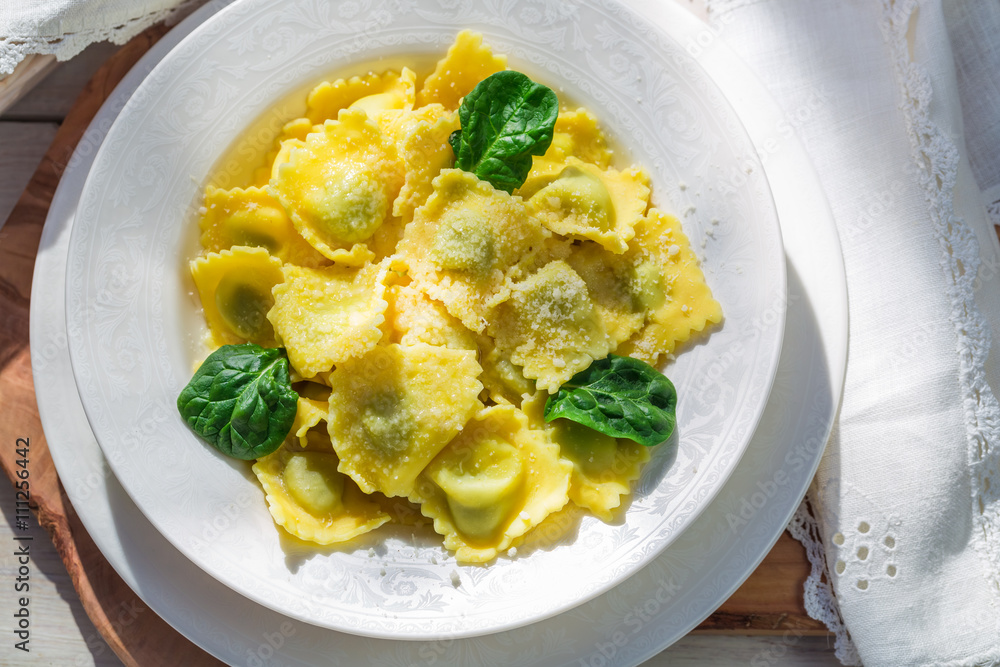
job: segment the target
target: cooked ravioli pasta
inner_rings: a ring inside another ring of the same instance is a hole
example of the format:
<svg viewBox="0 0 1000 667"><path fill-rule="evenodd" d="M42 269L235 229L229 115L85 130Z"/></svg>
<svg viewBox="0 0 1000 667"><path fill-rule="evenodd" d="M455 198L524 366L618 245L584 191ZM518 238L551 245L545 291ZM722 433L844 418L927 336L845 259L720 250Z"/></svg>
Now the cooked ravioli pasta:
<svg viewBox="0 0 1000 667"><path fill-rule="evenodd" d="M366 492L378 491L388 496L406 496L412 492L416 477L437 454L464 426L481 405L478 399L482 386L477 378L481 371L474 352L416 343L411 345L392 344L374 349L366 356L339 364L329 378L331 384L329 430L334 447L341 459L340 470L350 476Z"/></svg>
<svg viewBox="0 0 1000 667"><path fill-rule="evenodd" d="M273 306L267 314L276 334L287 350L290 362L302 378L311 378L332 368L334 364L361 356L376 345L381 337L379 326L383 321L387 302L383 299L385 269L380 265L368 264L360 269L336 266L316 269L287 265L282 267L283 281L273 287Z"/></svg>
<svg viewBox="0 0 1000 667"><path fill-rule="evenodd" d="M303 239L296 231L281 205L259 187L237 188L225 190L210 186L206 188L204 212L200 222L202 232L201 243L205 250L216 253L236 246L263 247L273 256L283 261L302 266L319 266L329 262Z"/></svg>
<svg viewBox="0 0 1000 667"><path fill-rule="evenodd" d="M511 194L454 166L453 133L460 137L462 100L484 79L507 68L506 56L493 53L477 34L464 30L432 71L388 70L323 82L309 92L302 117L288 119L251 165L253 178L230 189L206 186L199 222L203 254L190 263L213 346L247 342L285 348L298 401L294 422L282 446L253 465L275 524L297 539L339 545L390 521L425 530L428 521L460 563L484 563L525 542L548 516L574 505L610 522L625 503L651 450L634 442L615 439L565 419L544 422L544 402L575 374L614 351L654 363L723 317L677 219L650 207L650 179L640 166L619 164L594 114L583 108L561 108L548 145L539 148L524 183Z"/></svg>
<svg viewBox="0 0 1000 667"><path fill-rule="evenodd" d="M630 440L613 438L568 420L558 420L550 424L545 422L542 415L547 395L542 391L523 401L523 409L532 427L543 431L548 439L559 447L560 457L571 466L568 496L573 503L590 511L602 520L610 522L623 497L630 493L630 484L639 478L641 466L650 459L650 449Z"/></svg>
<svg viewBox="0 0 1000 667"><path fill-rule="evenodd" d="M634 228L647 208L649 194L648 177L641 169L633 167L621 172L611 168L603 169L568 155L562 163L539 159L519 192L527 201L532 212L551 231L566 236L593 240L615 253L623 253L627 248L627 243L634 235Z"/></svg>
<svg viewBox="0 0 1000 667"><path fill-rule="evenodd" d="M191 262L191 271L200 296L205 317L216 344L251 342L266 346L275 344L274 331L266 316L274 303L272 288L283 281L282 264L263 248L235 246L218 253L210 253Z"/></svg>
<svg viewBox="0 0 1000 667"><path fill-rule="evenodd" d="M375 256L364 242L370 239L383 224L403 184L404 176L394 145L360 108L340 111L337 121L327 121L320 131L309 134L305 141L290 145L287 161L276 169L267 190L288 212L295 227L307 242L329 259L348 265L362 265Z"/></svg>
<svg viewBox="0 0 1000 667"><path fill-rule="evenodd" d="M449 312L471 330L481 333L492 309L509 295L506 280L511 269L527 255L540 248L547 234L539 222L529 216L523 202L464 171L448 169L433 181L433 193L415 213L413 222L408 225L399 247L394 265L407 270L417 287L445 305Z"/></svg>
<svg viewBox="0 0 1000 667"><path fill-rule="evenodd" d="M511 362L523 368L524 376L534 379L538 387L554 394L558 386L589 365L593 360L605 357L611 349L609 337L602 324L587 285L569 264L560 259L547 264L540 270L514 286L511 298L500 305L488 331L495 339L498 347L509 352Z"/></svg>
<svg viewBox="0 0 1000 667"><path fill-rule="evenodd" d="M252 467L265 492L269 510L275 522L293 536L322 545L344 542L368 532L389 521L389 515L383 512L378 504L363 494L351 480L337 470L338 461L333 451L293 450L285 444L275 452L258 460Z"/></svg>
<svg viewBox="0 0 1000 667"><path fill-rule="evenodd" d="M434 529L444 536L446 547L455 551L459 560L473 563L490 561L498 553L516 544L528 531L567 503L571 465L559 458L558 448L549 443L541 430L529 429L527 417L512 405L497 405L482 409L458 436L425 468L410 500L419 503L425 516L434 519Z"/></svg>
<svg viewBox="0 0 1000 667"><path fill-rule="evenodd" d="M417 97L421 105L439 103L448 109L457 109L461 98L467 94L482 80L491 74L506 69L506 56L493 54L491 49L483 43L481 35L467 30L459 33L454 44L450 47L445 58L438 62L434 71L426 79Z"/></svg>

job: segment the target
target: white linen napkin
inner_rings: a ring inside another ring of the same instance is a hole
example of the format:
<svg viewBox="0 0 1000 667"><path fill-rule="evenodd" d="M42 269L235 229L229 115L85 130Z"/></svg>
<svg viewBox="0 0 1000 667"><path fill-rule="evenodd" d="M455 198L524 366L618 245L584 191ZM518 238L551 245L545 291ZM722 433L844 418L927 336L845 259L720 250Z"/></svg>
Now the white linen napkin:
<svg viewBox="0 0 1000 667"><path fill-rule="evenodd" d="M30 54L53 54L60 61L72 58L92 43L107 40L117 44L123 44L154 23L165 20L179 20L178 13L185 14L204 1L184 0L0 0L0 78L10 74L19 62Z"/></svg>
<svg viewBox="0 0 1000 667"><path fill-rule="evenodd" d="M781 106L805 144L827 193L843 246L848 284L850 327L847 373L840 416L806 504L790 527L819 557L806 591L809 612L838 632L837 654L846 665L980 665L1000 662L1000 408L995 397L1000 374L990 341L1000 333L1000 251L973 168L984 190L1000 185L1000 41L1000 5L949 0L717 0L708 4L713 31L746 60Z"/></svg>

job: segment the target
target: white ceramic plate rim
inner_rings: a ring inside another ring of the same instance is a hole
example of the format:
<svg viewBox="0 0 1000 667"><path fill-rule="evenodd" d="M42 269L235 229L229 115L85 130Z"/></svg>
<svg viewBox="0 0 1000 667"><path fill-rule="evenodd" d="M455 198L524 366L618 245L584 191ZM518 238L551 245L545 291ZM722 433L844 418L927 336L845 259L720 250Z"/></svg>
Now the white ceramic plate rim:
<svg viewBox="0 0 1000 667"><path fill-rule="evenodd" d="M761 348L763 361L753 377L757 403L739 422L741 439L733 444L726 440L726 450L695 472L706 483L696 486L675 506L686 511L672 514L671 523L644 541L640 552L612 568L593 568L588 577L553 586L542 596L508 608L510 596L497 598L500 602L478 599L464 608L454 606L450 615L406 617L404 613L361 616L357 604L368 608L368 598L360 598L355 607L340 608L328 598L307 600L315 605L302 605L301 591L265 576L264 581L252 574L244 575L230 561L214 560L183 539L175 517L164 516L163 509L146 492L150 484L127 465L127 442L122 438L125 428L109 429L110 401L96 394L92 381L101 360L74 335L71 340L74 367L90 422L101 435L100 441L116 473L132 497L174 545L218 579L251 598L277 610L309 622L366 635L391 638L460 637L507 629L544 618L603 592L640 568L676 538L711 501L735 466L758 421L774 375L780 344L784 309L777 311L775 323ZM71 255L68 298L71 331L89 332L91 341L103 338L105 331L91 327L89 306L69 297L74 288L78 289L82 274L73 274L73 259ZM88 182L82 198L84 202L102 199L102 188ZM772 261L783 287L783 264ZM201 27L208 35L219 28L214 23ZM769 290L780 303L784 298L784 291ZM100 164L109 144L105 142L96 162ZM87 225L76 225L73 246L78 246L76 232ZM108 137L113 143L118 121ZM152 94L140 87L139 96ZM168 55L164 66L172 64Z"/></svg>
<svg viewBox="0 0 1000 667"><path fill-rule="evenodd" d="M218 1L200 9L152 49L129 74L99 112L69 164L53 200L35 268L31 317L32 364L41 418L60 477L87 530L118 573L165 620L216 657L231 663L246 662L248 652L263 650L262 637L284 626L282 617L272 612L255 613L253 606L206 575L168 545L126 496L112 475L89 428L75 385L66 344L65 312L61 307L64 285L62 276L75 207L96 145L121 104L160 57L187 32L222 5ZM773 498L776 511L754 514L742 533L722 542L680 579L681 592L675 599L683 613L663 608L633 636L637 649L621 655L620 665L638 664L679 638L726 599L756 566L780 535L818 466L821 450L800 447L810 440L826 441L839 401L845 363L847 324L846 291L838 239L820 187L800 143L792 136L767 166L780 211L797 214L784 217L789 261L801 267L807 289L804 295L822 322L820 348L802 358L815 364L818 357L830 365L826 381L810 388L831 393L825 409L787 438L770 443L778 456L777 464L752 478L773 474L786 456L804 455L806 463ZM743 63L718 41L701 58L730 98L739 101L744 120L757 143L768 137L782 115ZM360 647L353 645L327 662L355 665L383 650L387 656L402 646L411 663L427 662L417 650L424 649L441 664L461 664L438 645L374 640ZM300 626L301 635L278 651L277 663L302 665L321 657L321 648L364 640L309 626ZM621 599L616 589L570 612L576 619L557 617L541 624L555 634L587 613L590 618L621 618L620 611L641 603L647 596L640 592ZM694 39L706 29L679 8L647 5L643 8L679 38ZM691 541L723 518L724 504L745 475L738 470L712 506L677 543ZM597 656L595 645L605 638L597 626L591 639L565 653L539 656L532 664L579 664ZM492 645L502 655L505 646L512 656L525 630L455 644ZM642 591L654 583L661 564L669 559L670 549L632 579ZM816 247L800 241L805 233L819 243ZM139 558L127 550L129 544L139 547ZM798 343L791 340L785 351L790 355Z"/></svg>

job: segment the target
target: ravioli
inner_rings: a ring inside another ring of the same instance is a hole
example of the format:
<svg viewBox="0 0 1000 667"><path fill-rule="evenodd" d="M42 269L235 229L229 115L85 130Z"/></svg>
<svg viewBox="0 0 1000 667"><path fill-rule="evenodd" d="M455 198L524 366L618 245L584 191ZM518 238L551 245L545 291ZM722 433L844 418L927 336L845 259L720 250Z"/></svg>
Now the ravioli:
<svg viewBox="0 0 1000 667"><path fill-rule="evenodd" d="M273 304L272 288L283 280L282 263L263 248L235 246L230 249L200 257L190 263L192 275L200 297L204 314L216 346L251 342L264 346L275 346L274 329L266 316Z"/></svg>
<svg viewBox="0 0 1000 667"><path fill-rule="evenodd" d="M410 499L420 504L422 513L433 520L435 531L444 536L445 547L455 552L459 562L485 563L512 546L531 529L567 503L571 465L559 459L558 448L549 443L542 432L529 429L526 415L511 405L496 405L481 410L466 427L424 470Z"/></svg>
<svg viewBox="0 0 1000 667"><path fill-rule="evenodd" d="M288 161L277 166L267 190L285 209L299 233L324 256L341 264L358 266L375 257L366 243L384 223L404 181L403 165L398 160L395 146L361 110L343 110L336 121L327 121L321 131L309 134L304 141L290 146Z"/></svg>
<svg viewBox="0 0 1000 667"><path fill-rule="evenodd" d="M451 166L454 156L447 138L460 127L457 112L448 112L440 105L435 104L423 107L417 111L386 111L379 116L379 123L384 133L394 139L398 155L405 169L405 181L392 207L392 215L401 219L404 224L410 221L416 208L425 202L433 191L433 181L443 169Z"/></svg>
<svg viewBox="0 0 1000 667"><path fill-rule="evenodd" d="M202 248L210 252L218 252L236 246L262 247L282 261L304 266L317 266L327 263L326 259L312 247L298 234L281 205L262 189L257 187L237 188L226 190L208 186L205 192L204 213L200 220Z"/></svg>
<svg viewBox="0 0 1000 667"><path fill-rule="evenodd" d="M529 217L521 200L497 189L467 172L452 169L443 171L433 182L434 192L416 212L413 221L406 228L394 265L406 269L417 287L445 305L448 311L472 331L483 332L490 309L507 298L509 291L506 285L507 272L525 257L540 248L547 234L536 220Z"/></svg>
<svg viewBox="0 0 1000 667"><path fill-rule="evenodd" d="M207 186L200 220L203 255L190 263L214 346L248 341L285 349L298 408L282 447L252 465L275 523L297 539L339 545L390 522L418 529L430 523L459 563L488 563L510 547L542 545L571 513L588 512L607 522L620 513L651 452L633 441L615 439L565 419L544 422L544 403L561 385L612 350L654 363L722 316L677 220L649 207L650 179L640 167L619 165L598 120L588 109L561 107L545 154L532 156L528 177L513 195L456 168L451 140L460 127L461 100L487 76L506 69L507 60L484 44L480 35L464 30L422 83L408 68L322 82L309 92L304 116L287 120L276 137L260 148L259 132L249 136L230 157L247 166L225 173L253 185L228 189Z"/></svg>
<svg viewBox="0 0 1000 667"><path fill-rule="evenodd" d="M612 522L615 510L621 506L622 498L631 492L631 483L639 478L642 466L651 457L649 448L630 440L613 438L566 419L557 419L546 424L543 414L548 394L541 392L524 401L523 408L532 427L543 430L549 440L559 446L560 456L572 466L568 495L571 501L578 506L588 510L605 522Z"/></svg>
<svg viewBox="0 0 1000 667"><path fill-rule="evenodd" d="M482 385L477 378L481 371L472 350L456 350L419 343L412 345L392 344L375 348L365 356L338 364L330 376L329 431L334 447L341 459L340 470L349 476L367 493L378 491L388 496L409 496L421 471L464 426L482 405L478 398Z"/></svg>
<svg viewBox="0 0 1000 667"><path fill-rule="evenodd" d="M361 76L321 83L310 92L307 99L307 117L311 123L318 124L330 119L337 119L340 111L349 108L365 112L373 120L379 112L390 109L413 109L415 94L415 73L404 67L401 72L388 71L381 74L371 73Z"/></svg>
<svg viewBox="0 0 1000 667"><path fill-rule="evenodd" d="M531 212L550 230L558 234L595 241L617 255L627 250L627 243L634 235L634 226L641 220L649 202L649 178L641 169L633 167L621 172L611 168L603 169L574 157L567 157L564 162L552 162L544 159L536 160L527 180L517 192L524 198Z"/></svg>
<svg viewBox="0 0 1000 667"><path fill-rule="evenodd" d="M506 56L493 54L491 49L483 43L481 35L464 29L457 35L455 43L450 47L445 58L438 62L435 69L425 80L416 98L420 106L438 102L448 109L458 109L461 99L466 95L481 81L493 73L506 69Z"/></svg>
<svg viewBox="0 0 1000 667"><path fill-rule="evenodd" d="M592 361L605 357L610 350L610 343L585 282L566 262L558 260L549 263L523 281L514 285L509 299L500 305L487 330L495 339L498 347L509 353L510 361L523 368L524 377L535 379L538 388L554 393L562 383L589 366Z"/></svg>
<svg viewBox="0 0 1000 667"><path fill-rule="evenodd" d="M252 467L265 492L269 510L275 523L297 538L323 545L341 543L373 530L390 520L390 516L358 489L353 482L337 470L338 460L334 451L299 451L289 448L287 443L275 452L258 460Z"/></svg>
<svg viewBox="0 0 1000 667"><path fill-rule="evenodd" d="M688 241L681 228L679 220L656 209L652 209L637 228L637 234L631 245L637 258L646 265L645 293L651 296L655 305L644 328L617 348L617 354L635 357L655 366L663 355L673 353L677 345L685 342L693 335L722 320L721 306L713 297ZM661 276L666 293L662 300L656 292L662 288L654 282L657 275Z"/></svg>
<svg viewBox="0 0 1000 667"><path fill-rule="evenodd" d="M387 297L390 304L387 320L387 326L382 338L389 341L409 345L423 343L455 349L477 350L475 335L455 318L449 314L442 304L433 300L424 293L409 285L395 285L389 288Z"/></svg>
<svg viewBox="0 0 1000 667"><path fill-rule="evenodd" d="M295 420L289 434L297 439L300 447L306 449L317 444L330 446L329 438L324 427L321 435L316 428L322 422L326 422L328 411L328 400L319 400L307 398L301 392L298 400Z"/></svg>
<svg viewBox="0 0 1000 667"><path fill-rule="evenodd" d="M273 289L274 305L266 315L279 339L286 349L291 364L303 378L311 378L345 360L362 356L376 345L381 337L380 329L386 308L383 265L369 264L360 269L337 267L314 269L289 265L282 267L283 281Z"/></svg>
<svg viewBox="0 0 1000 667"><path fill-rule="evenodd" d="M488 399L497 404L509 404L520 407L523 395L534 393L536 388L534 381L524 376L523 369L511 362L509 355L500 350L492 338L486 335L479 335L478 342L480 353L479 361L483 369L480 379L484 386Z"/></svg>
<svg viewBox="0 0 1000 667"><path fill-rule="evenodd" d="M552 162L561 162L570 157L574 157L603 169L607 169L611 163L612 151L608 148L606 139L599 127L597 118L586 109L581 108L571 111L561 110L555 124L552 142L542 158Z"/></svg>
<svg viewBox="0 0 1000 667"><path fill-rule="evenodd" d="M292 140L303 143L308 134L319 129L309 119L304 117L292 120L284 124L281 131L275 140L273 148L266 154L263 165L257 168L254 173L254 185L262 188L268 185L276 165L287 162L290 145L286 148L286 142ZM280 153L282 158L277 160Z"/></svg>
<svg viewBox="0 0 1000 667"><path fill-rule="evenodd" d="M610 340L611 347L615 348L642 328L645 322L647 312L663 303L665 296L656 266L650 263L637 262L635 257L628 255L614 255L595 243L585 242L578 246L574 246L566 260L586 284L597 315Z"/></svg>

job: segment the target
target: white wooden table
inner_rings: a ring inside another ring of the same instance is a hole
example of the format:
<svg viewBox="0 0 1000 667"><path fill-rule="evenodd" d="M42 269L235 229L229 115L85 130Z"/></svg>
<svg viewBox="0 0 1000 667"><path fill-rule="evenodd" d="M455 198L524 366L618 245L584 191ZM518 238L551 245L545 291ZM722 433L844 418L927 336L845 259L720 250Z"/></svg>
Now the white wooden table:
<svg viewBox="0 0 1000 667"><path fill-rule="evenodd" d="M122 664L104 642L84 612L67 573L47 534L35 525L32 530L31 587L31 652L26 654L13 648L12 619L16 598L13 590L18 564L13 553L15 512L13 495L4 483L0 503L4 517L0 527L0 610L0 665L117 665ZM5 221L82 87L96 70L119 47L97 43L70 62L58 65L49 76L0 117L0 221ZM839 666L833 654L832 640L826 637L693 635L684 638L647 663L650 667L677 666L751 665L755 667L774 666Z"/></svg>

